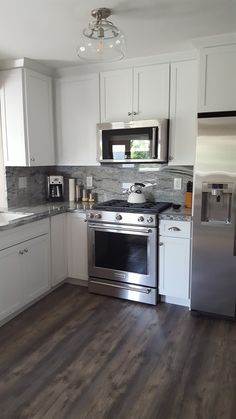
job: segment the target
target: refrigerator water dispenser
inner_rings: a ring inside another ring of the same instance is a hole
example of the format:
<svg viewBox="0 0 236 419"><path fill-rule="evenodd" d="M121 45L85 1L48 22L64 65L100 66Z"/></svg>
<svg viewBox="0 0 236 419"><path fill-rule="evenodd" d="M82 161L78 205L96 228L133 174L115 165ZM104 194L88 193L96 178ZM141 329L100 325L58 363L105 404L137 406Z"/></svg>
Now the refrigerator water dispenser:
<svg viewBox="0 0 236 419"><path fill-rule="evenodd" d="M214 183L202 182L202 197L201 220L203 222L214 223L214 222L230 223L231 221L232 196L233 190L233 184L229 183Z"/></svg>

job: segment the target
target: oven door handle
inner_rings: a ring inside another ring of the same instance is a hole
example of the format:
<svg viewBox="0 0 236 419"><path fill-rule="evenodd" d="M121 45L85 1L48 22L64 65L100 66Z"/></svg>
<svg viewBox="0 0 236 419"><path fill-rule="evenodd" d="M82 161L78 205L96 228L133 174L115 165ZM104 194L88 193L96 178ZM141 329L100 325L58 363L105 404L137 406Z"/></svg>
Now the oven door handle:
<svg viewBox="0 0 236 419"><path fill-rule="evenodd" d="M88 224L88 226L89 228L98 230L103 231L111 232L116 231L128 232L144 233L148 233L148 234L152 233L152 229L151 228L147 229L136 229L121 227L105 227L99 226L95 224Z"/></svg>
<svg viewBox="0 0 236 419"><path fill-rule="evenodd" d="M94 284L103 285L108 285L110 287L122 289L130 291L140 292L146 294L150 294L151 290L151 288L141 289L141 287L139 288L134 287L126 286L116 284L108 283L104 283L96 280L92 280L92 281Z"/></svg>

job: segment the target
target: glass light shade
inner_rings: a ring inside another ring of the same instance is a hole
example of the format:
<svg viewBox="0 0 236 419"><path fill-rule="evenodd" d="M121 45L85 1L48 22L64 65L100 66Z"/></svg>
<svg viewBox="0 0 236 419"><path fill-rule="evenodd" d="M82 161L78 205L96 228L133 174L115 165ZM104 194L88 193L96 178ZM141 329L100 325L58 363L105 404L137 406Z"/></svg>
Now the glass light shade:
<svg viewBox="0 0 236 419"><path fill-rule="evenodd" d="M83 34L81 38L81 41L77 49L77 53L80 58L87 61L93 61L97 62L102 61L115 61L119 60L123 58L125 54L125 38L122 32L111 22L106 19L100 19L92 22L83 30Z"/></svg>

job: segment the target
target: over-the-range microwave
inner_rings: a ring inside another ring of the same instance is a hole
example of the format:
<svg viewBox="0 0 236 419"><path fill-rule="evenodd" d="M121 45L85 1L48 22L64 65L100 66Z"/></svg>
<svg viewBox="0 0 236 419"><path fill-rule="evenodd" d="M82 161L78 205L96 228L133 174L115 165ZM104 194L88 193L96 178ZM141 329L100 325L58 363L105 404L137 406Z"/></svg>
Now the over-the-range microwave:
<svg viewBox="0 0 236 419"><path fill-rule="evenodd" d="M157 119L155 120L141 120L125 122L117 122L97 124L98 150L98 160L103 163L147 163L149 162L164 163L168 161L168 119Z"/></svg>

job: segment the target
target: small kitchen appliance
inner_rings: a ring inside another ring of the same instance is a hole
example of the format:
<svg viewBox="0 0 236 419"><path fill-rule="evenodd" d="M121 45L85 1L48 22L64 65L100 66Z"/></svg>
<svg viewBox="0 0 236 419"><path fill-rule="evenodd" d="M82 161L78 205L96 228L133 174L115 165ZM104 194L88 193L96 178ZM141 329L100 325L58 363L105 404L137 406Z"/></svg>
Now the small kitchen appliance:
<svg viewBox="0 0 236 419"><path fill-rule="evenodd" d="M95 204L92 210L87 211L86 216L88 224L88 261L89 283L89 291L92 292L150 304L157 305L158 293L158 248L159 244L158 225L159 225L158 214L173 204L166 202L149 202L132 204L124 200L111 200L109 201Z"/></svg>
<svg viewBox="0 0 236 419"><path fill-rule="evenodd" d="M168 119L158 119L156 120L138 120L126 122L117 122L97 124L98 156L98 160L103 163L136 163L147 162L164 163L168 161Z"/></svg>
<svg viewBox="0 0 236 419"><path fill-rule="evenodd" d="M64 199L64 180L63 176L53 175L49 175L51 176L47 176L47 199L52 202L59 201L63 201Z"/></svg>
<svg viewBox="0 0 236 419"><path fill-rule="evenodd" d="M141 189L145 187L145 185L141 183L134 183L130 188L130 189L128 192L128 203L135 204L141 204L146 202L146 199L144 194Z"/></svg>

